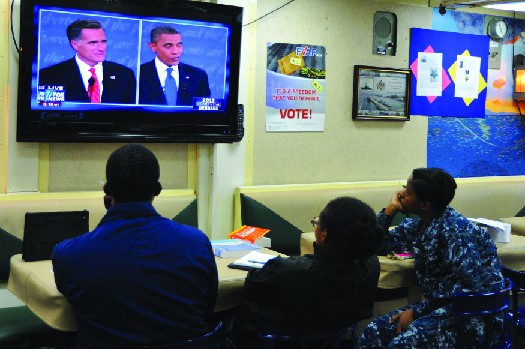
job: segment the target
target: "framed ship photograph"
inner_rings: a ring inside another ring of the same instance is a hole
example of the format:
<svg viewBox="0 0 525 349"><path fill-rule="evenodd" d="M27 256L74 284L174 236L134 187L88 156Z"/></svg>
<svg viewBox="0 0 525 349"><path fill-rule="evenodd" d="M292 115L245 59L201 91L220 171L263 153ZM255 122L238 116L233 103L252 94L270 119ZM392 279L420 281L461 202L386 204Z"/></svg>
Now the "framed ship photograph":
<svg viewBox="0 0 525 349"><path fill-rule="evenodd" d="M410 121L410 115L409 110L410 102L410 89L411 73L409 69L398 69L384 68L360 65L354 65L353 101L352 120L369 120Z"/></svg>

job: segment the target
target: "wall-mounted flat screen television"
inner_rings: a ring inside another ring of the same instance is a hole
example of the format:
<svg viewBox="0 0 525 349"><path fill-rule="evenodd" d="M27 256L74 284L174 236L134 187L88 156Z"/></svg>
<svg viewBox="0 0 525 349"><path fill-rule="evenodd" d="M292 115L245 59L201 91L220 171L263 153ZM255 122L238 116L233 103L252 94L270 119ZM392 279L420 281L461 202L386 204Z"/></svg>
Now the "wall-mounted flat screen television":
<svg viewBox="0 0 525 349"><path fill-rule="evenodd" d="M136 0L21 0L21 23L17 126L17 142L90 142L223 143L239 141L243 135L243 115L238 100L240 53L242 22L242 7L208 3L167 0L140 1Z"/></svg>

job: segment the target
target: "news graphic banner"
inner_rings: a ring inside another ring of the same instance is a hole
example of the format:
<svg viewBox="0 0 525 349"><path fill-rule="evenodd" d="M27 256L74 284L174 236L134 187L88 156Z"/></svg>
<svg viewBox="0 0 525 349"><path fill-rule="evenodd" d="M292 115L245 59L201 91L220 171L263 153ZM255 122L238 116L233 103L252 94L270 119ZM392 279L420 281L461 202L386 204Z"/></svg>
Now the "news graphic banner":
<svg viewBox="0 0 525 349"><path fill-rule="evenodd" d="M291 132L296 131L307 132L324 131L326 85L325 47L321 46L302 44L268 43L267 52L266 101L266 132Z"/></svg>

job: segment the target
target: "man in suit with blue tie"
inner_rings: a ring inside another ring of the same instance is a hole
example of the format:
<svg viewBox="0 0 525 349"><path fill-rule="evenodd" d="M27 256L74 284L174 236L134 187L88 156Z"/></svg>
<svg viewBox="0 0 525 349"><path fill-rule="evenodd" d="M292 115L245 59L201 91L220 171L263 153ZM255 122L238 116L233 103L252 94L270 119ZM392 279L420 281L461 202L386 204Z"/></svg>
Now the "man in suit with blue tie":
<svg viewBox="0 0 525 349"><path fill-rule="evenodd" d="M136 104L136 80L134 72L129 68L114 62L106 61L107 43L106 35L101 23L95 20L87 20L81 19L73 22L67 27L67 35L71 46L76 52L75 57L43 69L39 73L39 85L46 85L63 86L65 93L65 102L104 103Z"/></svg>
<svg viewBox="0 0 525 349"><path fill-rule="evenodd" d="M194 97L210 97L210 92L207 73L202 69L186 64L180 62L183 51L183 46L181 33L171 26L167 25L162 25L154 28L151 32L151 41L149 44L150 49L156 53L156 58L146 63L142 64L140 68L139 89L139 104L145 104L192 106Z"/></svg>

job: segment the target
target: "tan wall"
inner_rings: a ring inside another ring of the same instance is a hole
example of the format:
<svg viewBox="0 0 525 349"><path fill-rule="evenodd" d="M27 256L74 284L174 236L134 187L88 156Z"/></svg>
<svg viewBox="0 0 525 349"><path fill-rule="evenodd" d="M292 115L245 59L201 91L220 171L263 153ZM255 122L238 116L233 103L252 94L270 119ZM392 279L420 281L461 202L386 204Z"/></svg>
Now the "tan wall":
<svg viewBox="0 0 525 349"><path fill-rule="evenodd" d="M409 27L429 28L431 24L432 9L426 7L395 4L390 2L351 0L303 0L294 2L269 16L257 22L257 49L256 86L255 115L253 165L253 185L397 179L405 178L412 168L426 166L427 118L413 116L409 122L363 121L356 122L351 120L354 65L367 65L396 68L408 68L409 46ZM265 128L266 47L268 42L298 43L326 46L327 71L326 76L326 115L324 132L286 133L266 133ZM376 11L394 12L397 16L397 56L382 56L372 54L372 39L373 17ZM283 3L279 0L258 1L258 14L267 13Z"/></svg>
<svg viewBox="0 0 525 349"><path fill-rule="evenodd" d="M112 151L122 144L66 144L58 143L49 145L49 192L78 191L100 190L105 180L105 163ZM159 160L161 171L161 183L164 189L179 189L188 188L188 146L184 144L144 144L154 152Z"/></svg>

